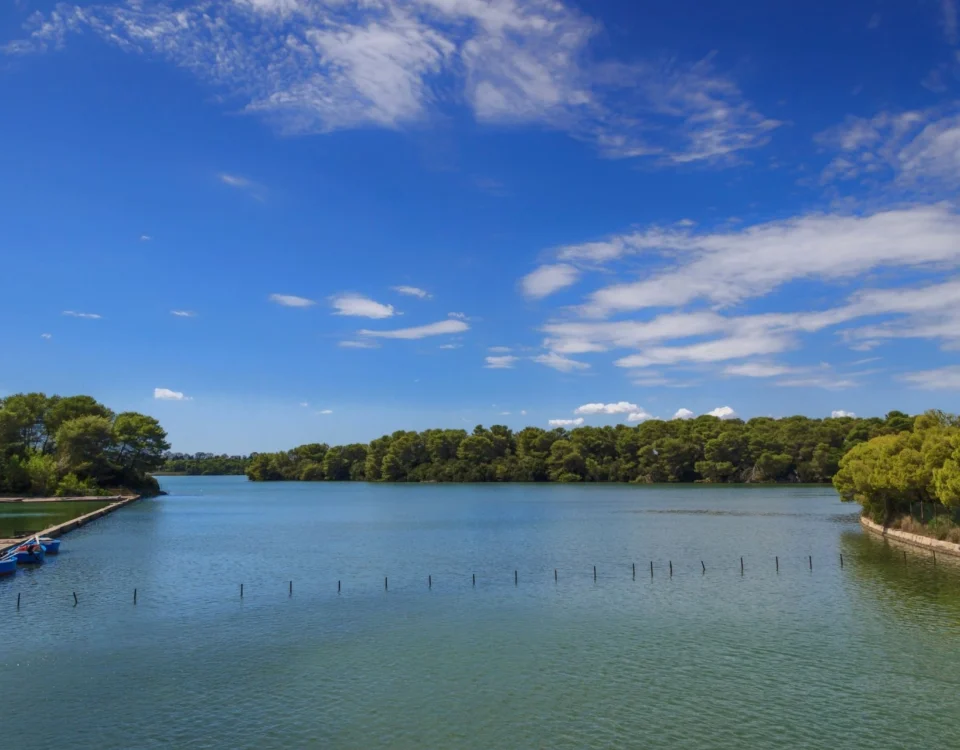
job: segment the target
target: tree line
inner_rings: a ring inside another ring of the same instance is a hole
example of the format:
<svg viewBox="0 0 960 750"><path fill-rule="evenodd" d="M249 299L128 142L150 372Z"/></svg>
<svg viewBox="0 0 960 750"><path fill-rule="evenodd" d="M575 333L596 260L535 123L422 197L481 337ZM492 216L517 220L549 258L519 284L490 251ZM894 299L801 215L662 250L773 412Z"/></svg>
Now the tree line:
<svg viewBox="0 0 960 750"><path fill-rule="evenodd" d="M164 463L158 473L167 474L180 474L192 476L205 475L244 475L251 458L243 455L230 455L199 452L194 454L178 453L167 453L164 457Z"/></svg>
<svg viewBox="0 0 960 750"><path fill-rule="evenodd" d="M113 494L120 490L132 490L145 494L158 493L160 485L148 474L162 466L164 452L170 448L165 432L156 419L136 412L115 413L90 396L47 396L42 393L13 394L0 400L0 493L30 496L71 496Z"/></svg>
<svg viewBox="0 0 960 750"><path fill-rule="evenodd" d="M501 425L464 430L434 429L421 432L399 431L364 444L333 446L321 443L303 445L285 452L252 454L245 473L253 481L516 482L785 482L826 483L832 480L844 455L854 447L880 436L892 436L913 429L914 417L894 410L881 419L848 417L817 419L804 417L737 419L722 420L709 415L687 420L651 420L634 427L625 425L546 430L530 426L517 432Z"/></svg>
<svg viewBox="0 0 960 750"><path fill-rule="evenodd" d="M889 524L903 516L911 516L919 506L921 520L939 519L938 506L948 511L943 517L943 524L952 524L953 511L960 508L960 417L939 411L930 411L915 418L912 430L880 435L853 447L842 458L833 482L842 499L861 503L865 514L880 523Z"/></svg>

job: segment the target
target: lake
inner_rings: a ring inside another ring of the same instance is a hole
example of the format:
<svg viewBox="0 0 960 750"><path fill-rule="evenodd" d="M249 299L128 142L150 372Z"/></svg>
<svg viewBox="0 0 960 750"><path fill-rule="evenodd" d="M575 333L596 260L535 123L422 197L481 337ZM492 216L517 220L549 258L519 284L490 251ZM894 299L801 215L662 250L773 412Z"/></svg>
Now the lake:
<svg viewBox="0 0 960 750"><path fill-rule="evenodd" d="M234 477L162 477L170 496L141 501L65 536L61 556L0 583L0 603L7 629L0 645L3 738L25 737L31 748L431 748L797 748L958 747L955 719L960 683L960 565L916 550L907 554L860 531L854 506L841 503L830 487L253 484Z"/></svg>

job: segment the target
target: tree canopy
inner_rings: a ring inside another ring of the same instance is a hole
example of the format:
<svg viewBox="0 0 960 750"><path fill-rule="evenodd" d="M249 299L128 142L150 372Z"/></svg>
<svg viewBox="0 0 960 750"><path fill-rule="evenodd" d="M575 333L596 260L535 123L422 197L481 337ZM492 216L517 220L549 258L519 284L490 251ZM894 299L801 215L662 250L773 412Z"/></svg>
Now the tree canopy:
<svg viewBox="0 0 960 750"><path fill-rule="evenodd" d="M880 435L853 447L841 460L833 482L842 499L857 502L863 506L865 513L876 521L887 523L897 516L909 513L912 505L918 503L931 503L953 509L960 508L960 418L940 411L930 411L912 421L912 431L903 430L893 434Z"/></svg>
<svg viewBox="0 0 960 750"><path fill-rule="evenodd" d="M0 400L0 492L28 495L91 495L119 489L131 489L142 492L157 491L157 482L147 474L163 464L163 455L169 448L165 432L155 418L134 412L115 413L89 396L49 397L42 393L14 394Z"/></svg>
<svg viewBox="0 0 960 750"><path fill-rule="evenodd" d="M199 452L194 454L176 453L167 453L164 457L164 463L159 472L170 474L183 474L192 476L225 475L244 475L251 457L240 455L230 455Z"/></svg>
<svg viewBox="0 0 960 750"><path fill-rule="evenodd" d="M547 482L792 482L825 483L832 479L845 452L875 437L912 429L914 418L896 410L882 418L859 419L852 417L814 419L798 416L779 419L724 420L708 415L689 420L651 420L636 426L624 425L545 430L531 426L516 432L502 425L478 426L471 431L435 428L421 432L399 431L364 444L331 447L323 443L304 445L285 452L252 454L245 473L253 481L305 480L411 482Z"/></svg>

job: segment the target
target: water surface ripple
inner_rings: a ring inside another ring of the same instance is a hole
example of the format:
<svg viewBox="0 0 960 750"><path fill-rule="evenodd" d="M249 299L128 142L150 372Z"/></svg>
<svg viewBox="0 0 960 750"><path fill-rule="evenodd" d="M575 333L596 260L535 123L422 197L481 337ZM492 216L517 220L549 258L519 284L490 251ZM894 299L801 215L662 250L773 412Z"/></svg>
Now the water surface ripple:
<svg viewBox="0 0 960 750"><path fill-rule="evenodd" d="M7 628L0 645L0 721L5 739L26 734L32 748L422 748L792 748L959 747L953 722L960 679L960 565L915 550L902 551L861 533L854 514L828 487L750 487L254 485L239 478L164 478L170 496L138 503L66 536L61 557L0 583L0 605Z"/></svg>

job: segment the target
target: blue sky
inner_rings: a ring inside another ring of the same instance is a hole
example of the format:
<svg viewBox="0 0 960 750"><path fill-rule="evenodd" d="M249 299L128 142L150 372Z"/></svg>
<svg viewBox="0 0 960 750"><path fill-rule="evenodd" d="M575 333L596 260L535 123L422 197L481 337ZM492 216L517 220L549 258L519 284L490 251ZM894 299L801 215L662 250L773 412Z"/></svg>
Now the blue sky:
<svg viewBox="0 0 960 750"><path fill-rule="evenodd" d="M160 418L177 450L272 451L311 441L365 441L395 429L631 422L712 412L740 416L958 410L960 334L960 54L957 1L742 3L525 0L150 0L68 4L15 0L0 8L0 117L3 274L0 392L90 393L117 410L136 409Z"/></svg>

